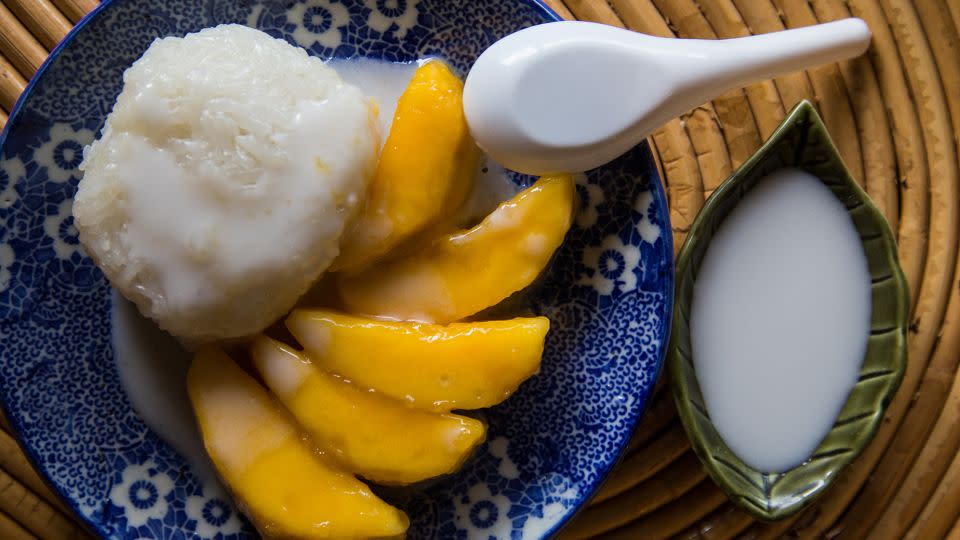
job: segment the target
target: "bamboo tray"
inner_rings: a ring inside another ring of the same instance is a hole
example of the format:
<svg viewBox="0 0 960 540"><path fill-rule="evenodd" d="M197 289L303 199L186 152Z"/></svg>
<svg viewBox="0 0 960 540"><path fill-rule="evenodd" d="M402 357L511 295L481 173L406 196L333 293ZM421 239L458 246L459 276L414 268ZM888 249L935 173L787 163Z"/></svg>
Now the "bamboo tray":
<svg viewBox="0 0 960 540"><path fill-rule="evenodd" d="M847 164L893 226L912 297L908 371L875 440L817 503L796 517L774 524L758 523L733 508L699 465L677 420L669 392L659 390L624 459L591 504L559 535L563 538L668 538L704 539L800 537L907 539L960 538L960 327L960 175L957 143L960 131L960 0L566 0L547 0L564 17L591 20L661 36L727 38L812 24L854 15L867 20L875 38L868 55L855 60L788 75L731 92L668 123L651 137L667 187L675 244L678 248L706 196L756 149L797 101L806 98L816 103ZM0 5L0 123L50 50L97 0L1 0ZM32 470L4 425L0 435L0 537L13 540L36 538L88 538L83 530Z"/></svg>

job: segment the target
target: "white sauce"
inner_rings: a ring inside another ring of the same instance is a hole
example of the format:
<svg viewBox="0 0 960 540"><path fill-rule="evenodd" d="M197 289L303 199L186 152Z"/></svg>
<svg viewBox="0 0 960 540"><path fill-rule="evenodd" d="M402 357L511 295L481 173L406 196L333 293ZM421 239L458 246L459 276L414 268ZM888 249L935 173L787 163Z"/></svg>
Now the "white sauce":
<svg viewBox="0 0 960 540"><path fill-rule="evenodd" d="M381 136L381 144L384 143L392 123L398 100L409 83L420 64L419 62L397 63L392 63L369 59L332 59L326 63L336 70L342 79L349 84L361 89L364 94L375 100L379 108L379 124Z"/></svg>
<svg viewBox="0 0 960 540"><path fill-rule="evenodd" d="M773 173L754 188L726 218L711 243L699 271L693 299L690 323L694 364L710 417L728 446L747 464L763 472L784 472L802 463L810 456L832 426L858 376L870 330L871 286L867 263L857 231L842 204L819 180L802 170L786 169Z"/></svg>
<svg viewBox="0 0 960 540"><path fill-rule="evenodd" d="M121 381L134 408L147 425L185 457L195 472L207 481L214 478L194 421L186 389L185 379L191 356L177 341L139 313L135 307L118 294L114 294L112 327L115 358ZM417 63L393 64L371 60L331 61L343 79L357 86L366 94L378 100L383 138L389 130L397 100L417 68ZM474 220L490 211L517 191L507 178L502 168L494 164L487 164L478 174L473 191L464 211L465 219ZM260 242L270 242L269 238L261 238Z"/></svg>
<svg viewBox="0 0 960 540"><path fill-rule="evenodd" d="M203 481L212 481L215 476L204 449L194 418L186 387L186 376L192 356L171 336L158 328L154 322L142 316L133 304L114 291L112 298L112 338L115 359L121 382L134 409L149 427L183 456Z"/></svg>

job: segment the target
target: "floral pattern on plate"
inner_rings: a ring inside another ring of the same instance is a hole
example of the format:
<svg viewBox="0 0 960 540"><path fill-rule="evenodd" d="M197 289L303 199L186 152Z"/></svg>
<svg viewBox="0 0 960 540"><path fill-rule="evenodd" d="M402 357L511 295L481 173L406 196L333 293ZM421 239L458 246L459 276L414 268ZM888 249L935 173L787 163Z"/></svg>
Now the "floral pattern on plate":
<svg viewBox="0 0 960 540"><path fill-rule="evenodd" d="M482 50L510 31L554 19L549 11L534 1L398 0L107 0L66 39L12 113L0 150L0 399L31 460L82 519L102 536L121 539L252 538L254 533L216 482L203 479L135 414L117 376L111 339L111 288L79 245L71 213L82 149L97 134L121 87L123 71L159 36L179 35L224 22L248 23L324 57L366 56L401 62L439 54L463 74ZM661 366L672 306L672 249L665 199L649 148L643 144L611 164L577 177L580 210L567 240L542 278L528 291L510 301L551 317L552 325L540 374L525 383L511 399L482 413L489 426L489 440L460 473L408 490L377 488L382 495L407 510L412 519L410 538L537 538L550 534L590 497L618 457L649 398ZM528 185L533 179L515 174L517 185Z"/></svg>

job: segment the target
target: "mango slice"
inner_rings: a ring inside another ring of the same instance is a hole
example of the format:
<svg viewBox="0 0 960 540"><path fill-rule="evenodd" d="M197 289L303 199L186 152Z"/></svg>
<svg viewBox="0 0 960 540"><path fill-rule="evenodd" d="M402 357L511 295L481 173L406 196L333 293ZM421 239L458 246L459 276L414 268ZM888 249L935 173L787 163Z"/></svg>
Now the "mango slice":
<svg viewBox="0 0 960 540"><path fill-rule="evenodd" d="M453 324L446 326L419 323L378 321L325 310L296 309L286 321L286 325L317 367L338 374L359 386L377 391L414 407L435 411L484 408L502 402L526 379L538 371L549 323L546 317L518 318L512 320Z"/></svg>
<svg viewBox="0 0 960 540"><path fill-rule="evenodd" d="M241 508L264 538L303 539L336 538L379 538L396 537L405 533L409 523L407 516L379 499L361 482L349 474L333 468L306 443L281 406L252 378L219 349L205 348L196 355L188 375L188 391L207 451L217 471Z"/></svg>
<svg viewBox="0 0 960 540"><path fill-rule="evenodd" d="M344 274L337 280L340 297L348 311L393 320L410 320L444 324L462 319L496 304L529 284L539 275L563 240L571 224L575 201L574 182L568 174L542 178L531 187L502 204L473 229L444 236L422 250L355 274Z"/></svg>
<svg viewBox="0 0 960 540"><path fill-rule="evenodd" d="M380 157L376 173L371 184L365 209L354 227L341 242L341 253L332 269L358 269L381 257L393 248L462 205L471 188L479 159L479 151L469 134L462 106L463 82L441 61L429 61L417 69L410 83L399 99L391 128Z"/></svg>
<svg viewBox="0 0 960 540"><path fill-rule="evenodd" d="M438 414L410 408L400 402L375 392L366 391L311 364L310 360L291 348L265 337L259 337L249 347L255 366L267 385L305 429L317 445L350 470L370 480L386 484L408 484L456 471L485 437L485 425L478 420L448 413Z"/></svg>

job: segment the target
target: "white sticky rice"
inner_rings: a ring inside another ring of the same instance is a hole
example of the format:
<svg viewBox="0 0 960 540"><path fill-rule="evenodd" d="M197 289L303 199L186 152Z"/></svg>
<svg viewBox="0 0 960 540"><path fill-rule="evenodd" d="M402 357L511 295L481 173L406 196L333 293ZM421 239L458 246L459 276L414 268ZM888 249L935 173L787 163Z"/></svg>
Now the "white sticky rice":
<svg viewBox="0 0 960 540"><path fill-rule="evenodd" d="M72 208L82 243L112 284L163 328L190 344L243 337L258 332L284 314L324 271L338 253L339 238L359 204L374 169L379 142L375 105L318 59L308 56L305 51L254 29L227 24L180 38L158 39L124 75L124 86L99 139L85 150L82 179Z"/></svg>

